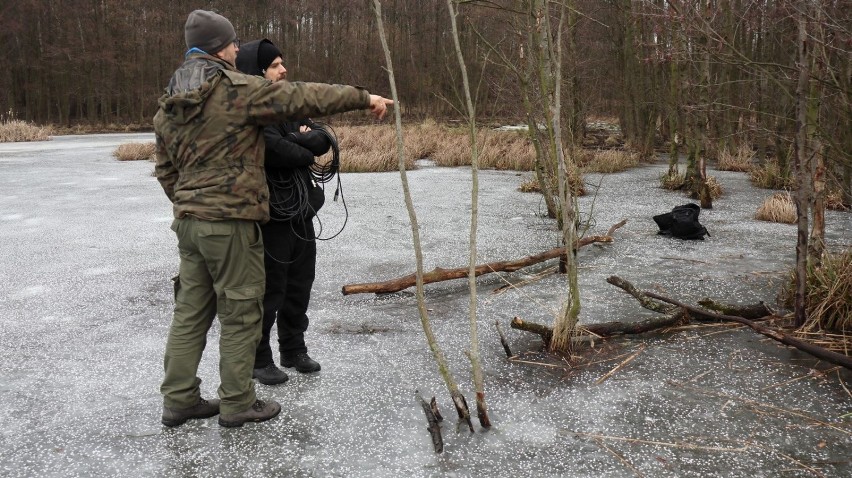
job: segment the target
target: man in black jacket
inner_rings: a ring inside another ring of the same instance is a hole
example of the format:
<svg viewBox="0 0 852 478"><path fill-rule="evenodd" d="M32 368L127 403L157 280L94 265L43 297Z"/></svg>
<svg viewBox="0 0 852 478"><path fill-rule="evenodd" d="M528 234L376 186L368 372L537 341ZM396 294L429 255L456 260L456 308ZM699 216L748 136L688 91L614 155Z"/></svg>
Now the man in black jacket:
<svg viewBox="0 0 852 478"><path fill-rule="evenodd" d="M270 334L273 324L278 323L279 348L282 367L293 367L301 373L317 372L322 367L307 354L304 336L310 322L306 314L315 275L316 255L315 233L312 219L325 200L323 190L313 179L310 169L315 157L325 154L331 146L329 139L310 119L265 127L265 171L270 194L269 204L271 221L261 227L265 250L266 289L263 304L262 336L257 348L253 376L261 383L271 385L283 383L289 380L287 374L275 365L270 344ZM243 73L262 76L273 82L284 80L287 74L280 51L268 38L241 45L235 64Z"/></svg>

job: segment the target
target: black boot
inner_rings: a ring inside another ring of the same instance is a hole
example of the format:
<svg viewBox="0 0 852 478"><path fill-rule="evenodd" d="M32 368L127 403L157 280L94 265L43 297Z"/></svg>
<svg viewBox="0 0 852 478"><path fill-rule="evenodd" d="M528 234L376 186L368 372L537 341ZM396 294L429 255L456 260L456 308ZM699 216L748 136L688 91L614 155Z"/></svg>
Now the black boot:
<svg viewBox="0 0 852 478"><path fill-rule="evenodd" d="M321 370L320 364L309 357L309 356L305 351L300 353L292 354L281 354L281 367L295 368L299 373L308 373L317 372Z"/></svg>
<svg viewBox="0 0 852 478"><path fill-rule="evenodd" d="M253 369L253 378L255 378L261 383L265 385L275 385L287 382L289 379L288 375L273 364L270 364L265 367Z"/></svg>

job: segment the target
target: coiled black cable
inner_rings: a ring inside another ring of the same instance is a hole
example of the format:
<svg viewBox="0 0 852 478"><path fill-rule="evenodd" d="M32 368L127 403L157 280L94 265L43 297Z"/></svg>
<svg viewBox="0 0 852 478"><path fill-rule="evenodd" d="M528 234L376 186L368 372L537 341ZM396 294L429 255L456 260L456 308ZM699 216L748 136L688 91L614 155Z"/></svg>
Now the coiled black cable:
<svg viewBox="0 0 852 478"><path fill-rule="evenodd" d="M321 219L317 216L318 230L315 235L317 240L329 240L334 238L341 234L348 222L348 209L343 192L342 184L339 172L340 166L340 154L339 145L336 134L332 127L325 123L315 122L318 131L325 135L331 145L332 155L331 161L326 164L315 163L309 167L313 180L325 190L325 184L329 182L336 177L337 182L333 200L335 203L339 197L343 206L344 212L344 219L343 223L338 231L329 237L322 237L322 233L323 227Z"/></svg>
<svg viewBox="0 0 852 478"><path fill-rule="evenodd" d="M316 162L308 167L308 174L300 174L301 170L266 170L269 185L270 195L269 203L270 211L274 212L272 220L280 222L290 221L301 218L316 217L318 227L314 240L329 240L340 235L348 222L348 210L343 193L342 183L339 176L340 160L340 152L336 134L331 126L325 123L315 122L312 130L324 135L329 142L332 153L331 161L324 163ZM322 237L323 224L318 215L318 211L313 210L309 200L309 192L318 185L325 191L325 185L337 176L337 182L334 198L335 203L340 196L344 209L344 222L340 229L334 234L328 237ZM294 229L294 233L302 240L313 240L303 236Z"/></svg>

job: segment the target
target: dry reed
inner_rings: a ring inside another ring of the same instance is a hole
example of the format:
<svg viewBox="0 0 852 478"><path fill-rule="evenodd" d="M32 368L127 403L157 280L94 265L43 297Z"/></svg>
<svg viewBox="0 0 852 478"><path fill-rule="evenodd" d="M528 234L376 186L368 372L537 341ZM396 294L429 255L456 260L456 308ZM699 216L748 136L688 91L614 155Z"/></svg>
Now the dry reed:
<svg viewBox="0 0 852 478"><path fill-rule="evenodd" d="M142 143L133 142L120 145L112 154L120 161L154 160L155 159L154 155L156 150L156 146L154 142Z"/></svg>
<svg viewBox="0 0 852 478"><path fill-rule="evenodd" d="M771 161L766 161L763 165L751 168L750 173L750 179L755 187L766 189L780 189L791 190L795 187L793 174L783 174L777 161Z"/></svg>
<svg viewBox="0 0 852 478"><path fill-rule="evenodd" d="M660 181L662 189L673 190L678 190L683 188L686 182L685 175L681 173L677 172L668 172L660 176Z"/></svg>
<svg viewBox="0 0 852 478"><path fill-rule="evenodd" d="M467 166L471 165L471 152L469 136L466 129L441 126L430 120L420 124L404 126L403 130L407 169L415 168L414 160L431 158L437 165L446 167ZM336 128L341 152L341 170L345 172L373 172L397 170L395 135L391 129L372 126L342 126ZM534 163L534 150L530 142L523 134L480 129L477 133L480 167L484 169L514 170L531 171Z"/></svg>
<svg viewBox="0 0 852 478"><path fill-rule="evenodd" d="M808 266L807 273L807 292L805 300L807 315L805 324L799 331L807 333L826 331L852 332L852 249L847 249L838 253L825 252L819 267ZM793 303L795 286L795 272L791 272L790 279L782 292L782 299L786 306L792 307Z"/></svg>
<svg viewBox="0 0 852 478"><path fill-rule="evenodd" d="M840 189L829 188L825 196L825 205L826 209L830 210L843 211L847 211L851 208L843 202L843 195Z"/></svg>
<svg viewBox="0 0 852 478"><path fill-rule="evenodd" d="M752 166L751 162L754 157L754 153L751 147L745 144L742 144L732 152L727 149L720 151L718 159L717 169L725 171L747 172L751 170Z"/></svg>
<svg viewBox="0 0 852 478"><path fill-rule="evenodd" d="M716 199L720 198L723 194L723 189L721 185L718 181L715 176L708 176L707 181L708 187L710 191L710 195L712 199Z"/></svg>
<svg viewBox="0 0 852 478"><path fill-rule="evenodd" d="M588 173L612 173L624 171L637 166L640 162L640 158L639 154L620 150L578 150L574 152L576 162L583 172Z"/></svg>
<svg viewBox="0 0 852 478"><path fill-rule="evenodd" d="M380 128L368 126L348 126L335 128L338 138L340 150L340 171L345 172L378 172L393 171L398 169L398 162L396 158L396 141L395 134L392 128ZM406 168L413 168L414 157L406 156Z"/></svg>
<svg viewBox="0 0 852 478"><path fill-rule="evenodd" d="M0 142L18 142L41 141L49 140L52 133L51 128L39 126L20 120L5 120L0 123Z"/></svg>
<svg viewBox="0 0 852 478"><path fill-rule="evenodd" d="M795 203L789 192L774 193L771 197L766 199L758 209L755 215L755 219L763 221L791 224L795 224L797 220Z"/></svg>
<svg viewBox="0 0 852 478"><path fill-rule="evenodd" d="M524 177L518 189L521 192L534 192L541 193L541 186L536 176L534 175Z"/></svg>

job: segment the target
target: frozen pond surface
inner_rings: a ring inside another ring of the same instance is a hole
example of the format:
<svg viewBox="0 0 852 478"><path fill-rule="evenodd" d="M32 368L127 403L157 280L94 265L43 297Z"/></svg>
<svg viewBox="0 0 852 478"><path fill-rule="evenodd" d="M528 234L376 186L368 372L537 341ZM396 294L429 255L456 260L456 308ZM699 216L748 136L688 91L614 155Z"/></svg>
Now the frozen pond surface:
<svg viewBox="0 0 852 478"><path fill-rule="evenodd" d="M832 367L739 327L703 327L606 343L608 361L578 369L506 362L493 323L500 320L515 352L538 350L537 338L507 328L512 316L549 324L567 285L558 275L495 296L489 291L543 269L479 278L479 328L493 430L457 433L450 401L424 340L412 294L341 296L341 285L393 278L415 270L410 234L398 173L346 174L343 179L350 221L341 235L319 245L318 270L307 345L324 368L318 375L291 374L289 383L278 387L257 386L259 397L280 400L284 410L276 420L235 429L220 428L213 417L168 430L160 424L162 356L171 314L171 279L178 267L177 243L170 229L171 208L147 162L117 162L110 154L121 142L153 140L150 134L62 136L48 142L0 145L0 476L301 476L403 476L752 477L852 475L852 421L840 417L852 411L852 399L841 383ZM727 194L699 218L713 236L702 242L683 242L659 236L651 217L688 200L656 187L662 164L604 177L588 175L587 182L601 185L593 210L593 234L601 234L620 219L629 219L612 244L588 246L580 251L583 323L638 319L652 314L604 280L613 274L689 302L708 296L731 302L775 301L776 285L793 260L795 226L755 222L751 217L768 192L753 189L744 174L713 171ZM481 172L479 262L518 258L556 246L554 224L537 214L544 208L538 195L516 192L522 178L517 173L485 171ZM467 265L470 170L426 167L409 173L423 238L426 269ZM427 286L427 300L436 333L470 405L474 400L468 361L468 284L462 280ZM421 408L414 398L415 389L437 398L444 415L445 454L434 455ZM213 398L218 384L218 328L214 325L200 369L203 395ZM828 246L847 247L852 243L852 213L827 213ZM327 237L343 222L343 205L330 201L321 214ZM594 382L644 345L636 358L599 386ZM592 196L581 199L583 212L590 212ZM847 387L852 388L852 374L842 373Z"/></svg>

